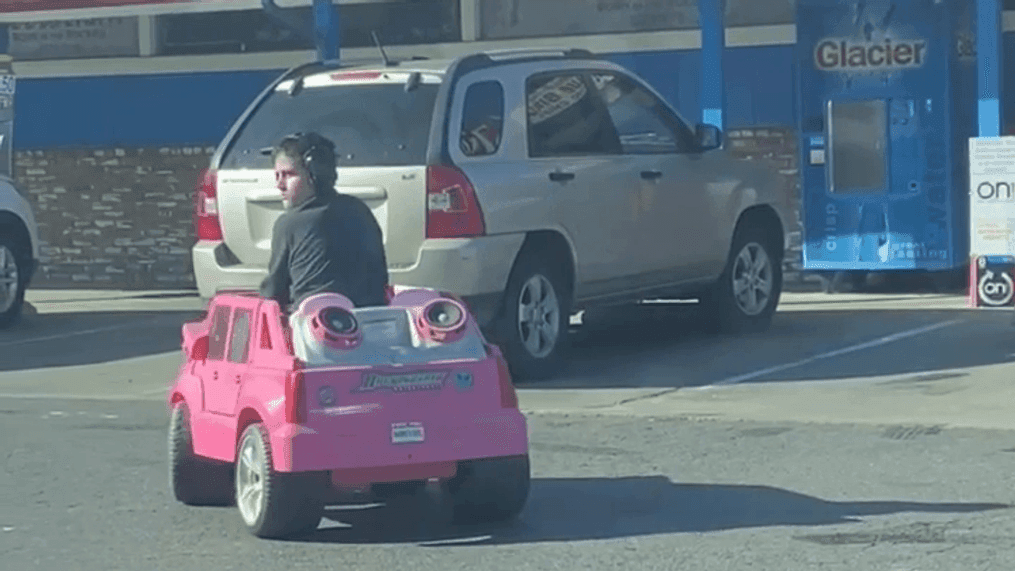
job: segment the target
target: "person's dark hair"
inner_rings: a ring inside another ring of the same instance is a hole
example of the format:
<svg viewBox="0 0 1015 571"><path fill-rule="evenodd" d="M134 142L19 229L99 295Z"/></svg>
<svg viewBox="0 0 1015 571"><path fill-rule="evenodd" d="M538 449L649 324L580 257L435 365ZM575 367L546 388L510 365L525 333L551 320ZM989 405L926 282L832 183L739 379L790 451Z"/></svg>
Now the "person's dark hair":
<svg viewBox="0 0 1015 571"><path fill-rule="evenodd" d="M286 156L299 162L309 173L316 192L322 193L333 189L337 177L336 172L335 146L332 141L315 132L295 133L284 138L274 149L272 159L276 160L279 156Z"/></svg>

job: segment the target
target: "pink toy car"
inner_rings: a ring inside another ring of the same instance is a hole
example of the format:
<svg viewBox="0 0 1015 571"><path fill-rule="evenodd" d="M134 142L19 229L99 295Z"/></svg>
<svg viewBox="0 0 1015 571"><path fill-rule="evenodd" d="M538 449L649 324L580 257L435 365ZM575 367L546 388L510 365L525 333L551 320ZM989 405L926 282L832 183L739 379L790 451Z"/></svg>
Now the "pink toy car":
<svg viewBox="0 0 1015 571"><path fill-rule="evenodd" d="M527 426L501 351L486 341L465 306L458 299L429 289L393 288L387 306L356 308L342 295L322 294L309 298L288 318L275 302L248 292L225 292L211 299L205 319L183 325L184 364L168 396L171 413L169 432L169 482L178 500L189 505L236 505L250 532L261 537L284 537L312 532L318 526L327 500L356 489L384 497L385 491L438 486L447 496L456 521L496 521L517 517L528 497L530 478Z"/></svg>

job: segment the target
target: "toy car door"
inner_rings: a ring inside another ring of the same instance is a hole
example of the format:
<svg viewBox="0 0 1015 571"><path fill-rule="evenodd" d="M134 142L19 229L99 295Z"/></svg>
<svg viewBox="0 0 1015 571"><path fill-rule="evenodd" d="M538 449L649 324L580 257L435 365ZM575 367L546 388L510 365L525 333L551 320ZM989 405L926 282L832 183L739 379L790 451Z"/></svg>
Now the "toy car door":
<svg viewBox="0 0 1015 571"><path fill-rule="evenodd" d="M217 367L213 372L210 380L205 381L210 390L206 390L206 405L210 413L232 416L236 413L236 406L242 381L244 377L250 352L252 323L257 300L244 300L236 302L231 315L227 342L221 346L222 357L217 361ZM219 325L217 320L213 327Z"/></svg>

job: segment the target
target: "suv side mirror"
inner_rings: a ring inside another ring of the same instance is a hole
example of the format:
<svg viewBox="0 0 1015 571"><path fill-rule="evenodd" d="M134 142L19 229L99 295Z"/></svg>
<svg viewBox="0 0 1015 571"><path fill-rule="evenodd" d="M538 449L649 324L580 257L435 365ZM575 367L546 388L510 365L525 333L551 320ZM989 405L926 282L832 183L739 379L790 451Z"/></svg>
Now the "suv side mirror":
<svg viewBox="0 0 1015 571"><path fill-rule="evenodd" d="M722 133L718 127L710 124L697 124L695 134L700 150L705 151L716 149L722 147Z"/></svg>

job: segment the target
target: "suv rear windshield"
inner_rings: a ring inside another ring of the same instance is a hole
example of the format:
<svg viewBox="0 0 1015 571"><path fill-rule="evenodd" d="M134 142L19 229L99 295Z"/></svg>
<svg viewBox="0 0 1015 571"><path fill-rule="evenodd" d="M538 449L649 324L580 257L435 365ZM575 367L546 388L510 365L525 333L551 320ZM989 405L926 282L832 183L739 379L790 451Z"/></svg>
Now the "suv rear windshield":
<svg viewBox="0 0 1015 571"><path fill-rule="evenodd" d="M229 169L248 168L273 169L270 154L261 153L263 149L269 149L287 135L296 132L316 131L335 142L338 166L390 166L423 165L438 88L436 84L425 83L407 92L402 84L386 83L316 87L308 87L292 98L284 91L273 91L252 115L224 157L220 168Z"/></svg>

